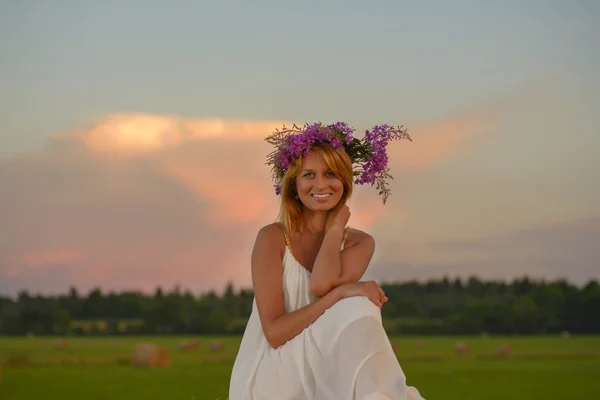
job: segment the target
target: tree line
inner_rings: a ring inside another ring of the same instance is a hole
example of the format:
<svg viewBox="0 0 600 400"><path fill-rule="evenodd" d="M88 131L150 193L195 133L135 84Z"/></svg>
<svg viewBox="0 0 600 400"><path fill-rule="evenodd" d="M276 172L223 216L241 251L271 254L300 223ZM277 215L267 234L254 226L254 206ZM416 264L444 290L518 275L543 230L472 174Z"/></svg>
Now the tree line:
<svg viewBox="0 0 600 400"><path fill-rule="evenodd" d="M565 331L576 334L600 334L600 286L595 279L580 287L563 280L545 281L523 277L509 282L480 280L476 276L464 280L444 278L424 282L412 281L381 284L389 299L382 309L384 325L388 334L480 334L484 332L491 334L553 334ZM217 335L242 334L253 305L253 291L246 289L236 290L230 282L220 296L214 290L196 296L188 290L182 291L178 286L169 291L158 287L152 295L137 291L104 292L98 287L83 295L73 286L63 295L31 294L22 289L15 298L0 295L0 335L19 335L204 334Z"/></svg>

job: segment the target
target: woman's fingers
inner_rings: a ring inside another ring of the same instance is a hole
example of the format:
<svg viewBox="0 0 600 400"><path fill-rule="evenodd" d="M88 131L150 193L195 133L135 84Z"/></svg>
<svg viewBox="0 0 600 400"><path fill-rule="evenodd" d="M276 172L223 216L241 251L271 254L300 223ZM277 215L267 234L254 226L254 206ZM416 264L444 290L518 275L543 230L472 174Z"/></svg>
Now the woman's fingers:
<svg viewBox="0 0 600 400"><path fill-rule="evenodd" d="M378 290L381 300L382 303L387 302L388 299L385 293L381 287L377 286Z"/></svg>
<svg viewBox="0 0 600 400"><path fill-rule="evenodd" d="M376 305L380 308L382 307L384 303L388 301L388 299L384 292L375 281L368 281L370 282L365 282L362 286L363 291L366 296Z"/></svg>
<svg viewBox="0 0 600 400"><path fill-rule="evenodd" d="M383 301L378 292L374 292L372 296L374 299L375 300L374 302L380 309L383 305Z"/></svg>

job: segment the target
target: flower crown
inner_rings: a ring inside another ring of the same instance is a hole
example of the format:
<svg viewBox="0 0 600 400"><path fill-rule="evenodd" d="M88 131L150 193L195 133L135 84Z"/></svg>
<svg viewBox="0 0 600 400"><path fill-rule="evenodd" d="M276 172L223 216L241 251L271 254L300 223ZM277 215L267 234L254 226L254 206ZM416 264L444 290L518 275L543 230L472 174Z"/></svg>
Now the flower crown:
<svg viewBox="0 0 600 400"><path fill-rule="evenodd" d="M289 129L283 126L282 130L277 130L264 140L275 146L275 150L268 154L266 164L272 166L272 176L276 193L280 195L281 189L280 182L293 160L301 155L306 156L313 145L320 143L327 142L337 149L343 149L350 157L356 184L366 184L375 185L385 204L390 192L387 179L393 179L389 172L386 148L389 141L397 139L407 139L412 142L411 138L402 126L395 128L388 125L376 125L370 130L366 130L363 139L353 138L354 129L343 122L339 122L329 125L318 122L311 124L305 124L302 129L295 125Z"/></svg>

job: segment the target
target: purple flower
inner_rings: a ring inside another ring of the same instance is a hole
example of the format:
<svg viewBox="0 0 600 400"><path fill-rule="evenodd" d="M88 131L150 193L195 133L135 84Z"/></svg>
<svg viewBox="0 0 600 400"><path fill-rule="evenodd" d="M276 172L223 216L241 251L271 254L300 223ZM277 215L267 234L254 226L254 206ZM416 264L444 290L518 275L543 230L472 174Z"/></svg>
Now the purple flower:
<svg viewBox="0 0 600 400"><path fill-rule="evenodd" d="M345 122L339 122L325 126L320 121L312 124L306 124L302 130L295 125L290 130L284 127L283 131L277 131L265 139L276 146L276 150L269 154L267 164L272 166L275 191L279 195L281 191L279 182L293 161L301 155L306 156L314 144L327 142L337 149L344 149L350 157L357 177L354 183L376 185L385 202L389 194L386 179L391 177L388 173L388 164L387 145L391 140L404 139L412 140L408 134L401 127L395 128L388 125L376 125L370 130L366 130L363 139L355 141L353 135L354 129L350 128Z"/></svg>

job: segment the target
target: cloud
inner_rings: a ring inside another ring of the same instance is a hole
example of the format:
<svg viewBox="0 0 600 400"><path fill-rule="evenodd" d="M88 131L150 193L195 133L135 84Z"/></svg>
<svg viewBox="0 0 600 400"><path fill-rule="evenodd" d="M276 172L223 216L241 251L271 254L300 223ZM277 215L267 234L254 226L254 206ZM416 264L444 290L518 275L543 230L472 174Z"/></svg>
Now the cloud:
<svg viewBox="0 0 600 400"><path fill-rule="evenodd" d="M0 160L0 254L0 293L13 293L22 288L38 291L65 291L71 284L87 290L92 287L152 289L158 285L184 284L195 290L222 287L229 279L247 287L250 283L250 254L256 232L261 226L274 220L278 210L278 199L274 194L265 157L271 150L263 138L275 129L293 122L210 119L191 120L178 117L142 114L118 114L108 116L84 128L52 136L48 146L43 152L23 154ZM422 167L433 163L456 148L469 132L480 130L490 120L473 114L417 127L412 133L417 144L393 144L392 152L405 152L401 162L392 164L392 175L409 166ZM408 215L400 200L395 200L394 211L383 205L372 187L358 187L352 202L352 226L366 230L384 217L386 224L400 224Z"/></svg>
<svg viewBox="0 0 600 400"><path fill-rule="evenodd" d="M411 172L416 168L430 167L452 154L456 154L458 149L473 150L481 136L503 127L507 123L520 115L532 114L541 110L548 111L542 106L549 101L551 91L556 89L556 77L543 75L535 79L509 90L503 95L453 114L416 123L406 128L414 142L408 143L393 142L389 147L390 166L393 170Z"/></svg>
<svg viewBox="0 0 600 400"><path fill-rule="evenodd" d="M212 119L188 120L180 117L135 113L130 114L114 114L104 118L88 127L65 133L52 135L55 140L65 140L74 139L85 144L94 151L107 154L113 154L130 156L151 153L179 146L184 143L199 140L235 141L241 142L261 140L267 134L282 126L287 121L265 121Z"/></svg>
<svg viewBox="0 0 600 400"><path fill-rule="evenodd" d="M115 288L132 287L150 290L159 284L168 285L185 282L201 291L247 275L247 256L253 232L263 220L243 217L232 226L223 227L218 222L219 198L195 194L193 185L176 179L165 167L170 159L186 149L163 151L150 157L130 159L117 159L93 156L83 147L76 151L71 147L65 149L58 146L45 153L15 157L0 164L1 197L0 218L3 222L0 245L0 292L13 293L20 288L44 291L64 291L71 283L86 289L96 285ZM239 202L229 208L243 214L245 209L241 206L257 195L254 191L240 193L226 188ZM207 171L223 170L223 164L211 165L201 162L191 167ZM240 175L244 179L244 170L240 164ZM177 166L184 170L190 166L184 164ZM199 160L203 159L204 152L198 152ZM219 178L212 173L213 182Z"/></svg>
<svg viewBox="0 0 600 400"><path fill-rule="evenodd" d="M573 282L582 283L598 275L600 264L600 216L570 221L555 221L535 227L517 230L501 235L462 241L446 241L423 244L405 244L388 241L379 246L378 259L369 272L369 277L390 281L410 279L423 279L433 276L465 277L475 275L487 279L510 279L527 275L540 278L565 278Z"/></svg>
<svg viewBox="0 0 600 400"><path fill-rule="evenodd" d="M408 168L428 166L451 152L458 146L463 143L469 134L480 131L487 126L489 121L480 116L468 116L462 116L452 117L445 120L428 123L424 123L417 126L409 132L413 140L410 144L403 143L399 146L394 143L390 146L390 164L391 168L402 170Z"/></svg>

